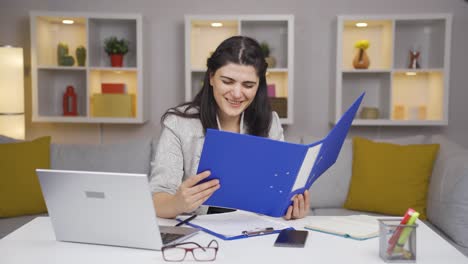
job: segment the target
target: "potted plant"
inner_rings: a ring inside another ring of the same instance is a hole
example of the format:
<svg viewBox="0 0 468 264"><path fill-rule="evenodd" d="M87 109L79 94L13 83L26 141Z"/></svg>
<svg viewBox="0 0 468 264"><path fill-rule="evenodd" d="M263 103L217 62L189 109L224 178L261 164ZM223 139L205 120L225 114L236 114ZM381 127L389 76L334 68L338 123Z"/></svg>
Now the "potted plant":
<svg viewBox="0 0 468 264"><path fill-rule="evenodd" d="M127 40L123 38L119 39L115 36L110 36L112 37L107 38L104 40L105 48L106 53L110 56L111 62L111 66L114 67L122 67L123 63L123 57L128 51L128 42Z"/></svg>
<svg viewBox="0 0 468 264"><path fill-rule="evenodd" d="M265 58L266 63L267 61L268 67L272 68L276 66L276 59L272 56L270 56L270 48L267 42L262 42L261 44L260 42L260 47Z"/></svg>

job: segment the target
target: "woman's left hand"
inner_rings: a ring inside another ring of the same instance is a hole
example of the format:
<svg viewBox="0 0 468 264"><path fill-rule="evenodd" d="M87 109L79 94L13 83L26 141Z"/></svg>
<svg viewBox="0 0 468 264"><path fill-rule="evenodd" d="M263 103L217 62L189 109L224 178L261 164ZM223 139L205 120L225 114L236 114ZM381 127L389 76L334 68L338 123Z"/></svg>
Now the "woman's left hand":
<svg viewBox="0 0 468 264"><path fill-rule="evenodd" d="M286 220L303 218L308 215L310 208L309 191L307 190L302 194L296 195L293 199L293 205L290 205L284 217Z"/></svg>

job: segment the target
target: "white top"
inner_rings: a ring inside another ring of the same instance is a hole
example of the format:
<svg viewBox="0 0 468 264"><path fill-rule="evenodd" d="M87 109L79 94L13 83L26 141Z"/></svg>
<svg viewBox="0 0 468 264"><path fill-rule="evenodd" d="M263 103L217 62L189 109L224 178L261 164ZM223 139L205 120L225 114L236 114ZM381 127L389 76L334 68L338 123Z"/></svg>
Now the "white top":
<svg viewBox="0 0 468 264"><path fill-rule="evenodd" d="M189 177L196 175L197 170L200 159L205 137L202 124L200 120L195 118L186 118L174 115L170 115L164 120L164 124L156 151L154 160L152 162L152 169L150 177L150 185L152 193L159 192L166 192L174 195L180 184ZM268 137L272 139L284 141L283 127L281 127L280 120L276 112L272 112L272 122ZM240 134L245 134L246 130L241 119L240 130ZM197 211L197 213L203 213L207 208Z"/></svg>

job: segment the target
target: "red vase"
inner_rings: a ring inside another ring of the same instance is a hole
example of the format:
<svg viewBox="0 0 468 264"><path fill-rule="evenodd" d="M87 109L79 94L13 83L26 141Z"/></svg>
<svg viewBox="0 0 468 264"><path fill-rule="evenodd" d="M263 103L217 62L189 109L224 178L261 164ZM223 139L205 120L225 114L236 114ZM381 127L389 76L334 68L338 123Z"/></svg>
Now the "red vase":
<svg viewBox="0 0 468 264"><path fill-rule="evenodd" d="M63 115L66 116L76 116L78 115L77 110L77 96L74 90L74 86L67 86L66 92L64 93L63 98Z"/></svg>
<svg viewBox="0 0 468 264"><path fill-rule="evenodd" d="M122 67L123 65L123 54L112 54L110 55L111 61L111 66L114 67Z"/></svg>

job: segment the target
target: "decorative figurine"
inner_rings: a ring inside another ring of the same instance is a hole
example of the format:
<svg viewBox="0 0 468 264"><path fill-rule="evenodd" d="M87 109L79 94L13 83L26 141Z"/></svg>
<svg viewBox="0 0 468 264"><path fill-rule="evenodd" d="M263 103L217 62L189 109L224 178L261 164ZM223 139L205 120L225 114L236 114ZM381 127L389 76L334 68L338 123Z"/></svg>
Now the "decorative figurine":
<svg viewBox="0 0 468 264"><path fill-rule="evenodd" d="M417 49L414 48L409 51L410 61L408 67L408 68L415 69L419 69L420 67L419 61L420 53Z"/></svg>
<svg viewBox="0 0 468 264"><path fill-rule="evenodd" d="M370 60L366 52L367 49L369 48L370 44L368 40L360 40L355 43L355 48L357 48L357 53L353 60L353 67L356 69L368 69L370 64Z"/></svg>
<svg viewBox="0 0 468 264"><path fill-rule="evenodd" d="M66 116L76 116L78 115L77 108L77 95L74 90L74 86L69 85L68 87L67 85L66 91L63 96L63 115Z"/></svg>

